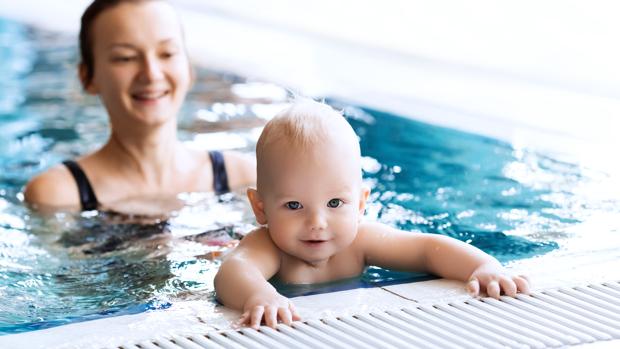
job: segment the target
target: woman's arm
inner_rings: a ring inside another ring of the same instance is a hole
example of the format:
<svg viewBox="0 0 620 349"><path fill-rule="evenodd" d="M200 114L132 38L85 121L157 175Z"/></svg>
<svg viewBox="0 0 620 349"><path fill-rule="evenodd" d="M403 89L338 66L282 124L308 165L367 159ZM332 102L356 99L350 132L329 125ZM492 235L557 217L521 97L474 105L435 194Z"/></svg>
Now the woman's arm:
<svg viewBox="0 0 620 349"><path fill-rule="evenodd" d="M215 286L217 297L225 306L244 311L240 322L246 323L255 328L259 326L263 317L268 326L275 327L279 318L288 325L293 320L300 319L292 303L287 298L280 295L267 280L278 272L280 265L279 251L270 238L268 232L264 227L247 235L241 242L230 254L226 256L215 278Z"/></svg>
<svg viewBox="0 0 620 349"><path fill-rule="evenodd" d="M468 281L467 288L472 294L477 295L480 289L486 289L487 295L498 298L502 290L505 294L513 296L519 291L527 293L529 289L528 280L521 276L511 276L496 259L473 246L449 237L433 234L424 234L401 231L378 223L364 223L360 229L366 263L392 269L428 272L445 278Z"/></svg>

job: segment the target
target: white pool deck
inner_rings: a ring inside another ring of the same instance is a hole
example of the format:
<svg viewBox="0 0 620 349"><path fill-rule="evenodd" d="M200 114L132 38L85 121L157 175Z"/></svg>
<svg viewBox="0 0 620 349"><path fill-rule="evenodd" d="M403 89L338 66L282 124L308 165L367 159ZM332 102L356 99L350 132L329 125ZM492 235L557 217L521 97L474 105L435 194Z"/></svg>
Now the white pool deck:
<svg viewBox="0 0 620 349"><path fill-rule="evenodd" d="M158 337L170 337L174 335L192 334L234 328L234 323L240 314L209 302L193 301L176 303L170 309L125 316L113 317L13 335L0 336L0 348L114 348L122 344L138 343ZM462 283L448 280L433 280L422 282L396 285L378 288L358 289L301 297L293 298L304 320L316 319L404 308L421 305L464 300L471 297L464 292ZM550 255L513 264L510 268L516 272L528 274L536 290L586 285L592 283L620 280L620 269L618 265L619 252L615 255L610 254L603 258L576 258L572 256L559 257ZM619 340L587 344L588 347L607 347L619 344Z"/></svg>
<svg viewBox="0 0 620 349"><path fill-rule="evenodd" d="M423 121L507 140L516 146L530 147L578 157L583 163L618 174L618 164L609 163L610 155L620 144L615 135L620 126L620 72L617 68L620 54L613 44L620 25L610 8L588 4L587 11L574 1L544 3L528 1L508 5L490 1L451 2L389 1L380 5L350 0L337 2L324 0L308 2L276 0L253 1L173 0L184 22L190 53L197 64L283 85L310 95L337 97L357 104L394 112ZM239 314L207 302L192 301L174 304L170 309L79 323L38 331L0 337L0 348L101 348L173 334L229 328ZM304 319L346 314L469 297L458 282L437 280L369 289L360 289L294 298ZM620 251L598 245L588 254L573 255L560 251L508 265L514 272L528 274L535 290L620 280ZM88 1L72 0L57 2L22 0L0 2L0 16L6 16L51 30L75 33L80 15ZM601 347L620 343L591 343L588 347ZM597 229L595 224L575 228L579 230ZM609 238L618 238L616 232L605 232Z"/></svg>

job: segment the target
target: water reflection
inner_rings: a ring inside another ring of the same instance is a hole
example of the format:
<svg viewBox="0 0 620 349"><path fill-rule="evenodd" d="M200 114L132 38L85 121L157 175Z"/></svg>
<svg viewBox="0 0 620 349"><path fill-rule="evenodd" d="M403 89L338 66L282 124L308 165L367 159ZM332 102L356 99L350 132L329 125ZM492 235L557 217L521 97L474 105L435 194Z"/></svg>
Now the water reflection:
<svg viewBox="0 0 620 349"><path fill-rule="evenodd" d="M33 212L22 204L22 185L35 174L63 160L89 151L107 139L107 117L96 99L83 93L75 75L76 51L74 39L45 33L0 20L0 71L5 78L0 84L0 298L12 300L0 303L0 334L19 332L112 315L127 314L166 307L180 300L212 300L213 280L221 255L253 228L254 218L242 192L218 196L202 193L182 194L170 201L140 198L154 205L132 202L117 203L103 212ZM519 148L491 139L427 125L374 110L359 108L333 101L334 106L343 109L361 140L365 183L372 189L366 217L410 231L450 235L479 247L506 262L549 253L582 254L619 248L617 216L620 210L617 192L619 177L570 159L561 161L531 149ZM262 124L282 108L288 92L277 86L198 69L196 82L181 113L179 123L179 138L198 149L227 148L252 151ZM372 268L353 282L356 287L407 279L411 276ZM326 286L323 290L351 286L345 282ZM305 288L294 292L317 292L317 288Z"/></svg>
<svg viewBox="0 0 620 349"><path fill-rule="evenodd" d="M193 299L212 300L213 280L222 253L234 246L252 227L251 212L245 200L233 193L219 198L211 194L190 194L184 208L165 218L92 211L87 213L57 212L51 215L30 214L30 228L15 219L11 224L23 226L22 230L7 226L0 230L0 259L3 271L0 275L0 294L13 300L0 305L0 333L10 333L114 314L126 314L167 307L174 301ZM215 217L217 211L234 213ZM215 213L203 214L216 205Z"/></svg>

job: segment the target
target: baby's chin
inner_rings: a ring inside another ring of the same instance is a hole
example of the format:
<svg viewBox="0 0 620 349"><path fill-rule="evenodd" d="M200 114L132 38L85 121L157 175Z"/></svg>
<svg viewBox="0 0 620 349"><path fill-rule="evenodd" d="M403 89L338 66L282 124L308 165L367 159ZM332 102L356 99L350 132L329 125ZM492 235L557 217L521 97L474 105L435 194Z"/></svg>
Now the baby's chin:
<svg viewBox="0 0 620 349"><path fill-rule="evenodd" d="M330 253L321 253L323 254L318 254L308 255L308 254L301 256L296 256L296 258L300 260L302 262L310 266L316 267L325 263L334 255Z"/></svg>

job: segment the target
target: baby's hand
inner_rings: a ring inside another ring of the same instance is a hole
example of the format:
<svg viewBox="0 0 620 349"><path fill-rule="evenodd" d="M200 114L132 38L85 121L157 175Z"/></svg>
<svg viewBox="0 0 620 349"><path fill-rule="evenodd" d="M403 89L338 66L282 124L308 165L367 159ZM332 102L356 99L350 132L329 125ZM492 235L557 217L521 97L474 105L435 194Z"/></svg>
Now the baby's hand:
<svg viewBox="0 0 620 349"><path fill-rule="evenodd" d="M266 325L270 327L274 328L279 320L285 324L290 325L292 321L300 320L301 318L297 312L292 302L288 298L276 293L274 294L260 294L250 297L246 302L243 309L244 312L239 321L242 324L246 324L255 329L259 327L263 318Z"/></svg>
<svg viewBox="0 0 620 349"><path fill-rule="evenodd" d="M508 296L515 297L518 292L529 294L529 280L524 276L518 276L510 275L502 266L497 263L486 263L479 266L471 275L467 287L468 292L473 296L478 296L481 289L486 291L487 295L496 299L500 297L501 292Z"/></svg>

